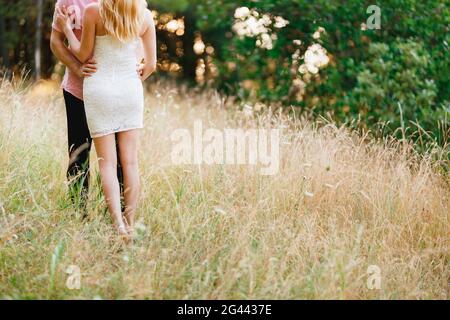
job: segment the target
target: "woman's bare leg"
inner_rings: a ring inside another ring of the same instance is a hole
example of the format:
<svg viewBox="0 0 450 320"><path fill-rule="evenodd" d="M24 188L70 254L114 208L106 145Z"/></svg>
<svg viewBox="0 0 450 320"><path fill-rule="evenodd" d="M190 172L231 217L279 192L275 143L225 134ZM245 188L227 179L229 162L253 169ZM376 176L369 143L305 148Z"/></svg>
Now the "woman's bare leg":
<svg viewBox="0 0 450 320"><path fill-rule="evenodd" d="M117 157L115 139L114 133L103 137L93 138L99 163L99 167L103 190L111 217L119 233L123 234L126 227L121 214L120 193L120 189L117 174Z"/></svg>
<svg viewBox="0 0 450 320"><path fill-rule="evenodd" d="M138 158L137 147L139 134L139 130L129 130L131 131L120 132L118 135L118 139L120 156L124 179L124 191L125 209L124 216L130 232L133 232L135 214L138 202L140 186L138 168Z"/></svg>

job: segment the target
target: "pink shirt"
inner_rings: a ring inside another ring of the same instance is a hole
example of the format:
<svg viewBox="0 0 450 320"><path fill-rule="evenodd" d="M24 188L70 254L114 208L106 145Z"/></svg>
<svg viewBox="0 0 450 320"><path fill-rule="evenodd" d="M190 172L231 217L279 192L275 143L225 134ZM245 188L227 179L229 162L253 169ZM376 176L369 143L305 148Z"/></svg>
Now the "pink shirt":
<svg viewBox="0 0 450 320"><path fill-rule="evenodd" d="M89 4L98 2L98 0L57 0L57 5L66 7L72 19L72 27L77 38L81 41L82 27L82 20L85 8ZM69 70L67 67L66 69L62 84L62 88L76 97L82 100L83 98L83 79L79 77ZM54 15L52 26L56 31L62 32L55 23L55 17Z"/></svg>

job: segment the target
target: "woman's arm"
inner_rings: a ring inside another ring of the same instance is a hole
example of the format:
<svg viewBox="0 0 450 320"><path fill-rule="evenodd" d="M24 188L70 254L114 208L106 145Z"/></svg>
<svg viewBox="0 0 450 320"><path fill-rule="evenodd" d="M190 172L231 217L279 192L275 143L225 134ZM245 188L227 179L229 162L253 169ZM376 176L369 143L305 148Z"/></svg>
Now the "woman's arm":
<svg viewBox="0 0 450 320"><path fill-rule="evenodd" d="M87 61L92 55L94 47L95 41L95 31L96 19L98 12L97 4L93 4L86 7L84 12L83 19L83 29L81 38L81 42L77 39L72 29L70 19L64 7L62 11L58 9L57 24L63 24L63 31L67 38L69 43L71 52L76 56L79 61L83 63Z"/></svg>
<svg viewBox="0 0 450 320"><path fill-rule="evenodd" d="M156 69L157 56L156 41L156 34L154 22L151 12L147 9L145 20L145 26L144 31L141 35L143 49L144 53L145 63L142 69L141 78L144 82Z"/></svg>

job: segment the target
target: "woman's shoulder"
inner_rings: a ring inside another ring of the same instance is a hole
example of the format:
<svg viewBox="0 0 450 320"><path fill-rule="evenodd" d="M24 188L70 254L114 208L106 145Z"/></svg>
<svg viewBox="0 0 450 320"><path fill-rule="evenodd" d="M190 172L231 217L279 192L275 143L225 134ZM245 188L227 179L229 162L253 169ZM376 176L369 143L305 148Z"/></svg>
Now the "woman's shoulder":
<svg viewBox="0 0 450 320"><path fill-rule="evenodd" d="M94 2L87 5L84 10L84 14L87 15L95 16L99 14L99 3Z"/></svg>
<svg viewBox="0 0 450 320"><path fill-rule="evenodd" d="M83 19L84 20L88 23L97 24L100 18L99 9L99 4L97 3L91 3L84 8Z"/></svg>
<svg viewBox="0 0 450 320"><path fill-rule="evenodd" d="M146 9L144 15L144 19L141 35L145 34L149 28L151 28L154 24L153 15L151 10L150 9Z"/></svg>
<svg viewBox="0 0 450 320"><path fill-rule="evenodd" d="M146 24L154 22L153 21L153 15L151 10L147 8L146 10L145 8L145 15L144 13L145 18L144 20Z"/></svg>

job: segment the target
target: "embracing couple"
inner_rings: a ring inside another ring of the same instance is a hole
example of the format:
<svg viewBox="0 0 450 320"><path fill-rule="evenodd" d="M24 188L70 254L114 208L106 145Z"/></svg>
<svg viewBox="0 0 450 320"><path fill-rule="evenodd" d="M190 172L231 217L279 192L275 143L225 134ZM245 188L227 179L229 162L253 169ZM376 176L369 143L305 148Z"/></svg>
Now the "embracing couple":
<svg viewBox="0 0 450 320"><path fill-rule="evenodd" d="M100 175L107 205L116 230L123 239L130 239L133 235L134 217L137 205L139 190L139 183L137 146L139 129L143 127L144 92L142 82L154 72L156 67L156 38L154 22L145 0L57 0L52 26L51 47L53 52L67 67L62 86L66 107L68 134L69 160L68 176L71 187L71 193L78 192L81 196L81 202L85 205L87 194L89 166L89 151L93 140L98 158ZM123 209L121 202L121 187L122 183L124 203ZM121 169L117 170L119 161ZM67 38L68 46L64 45Z"/></svg>

